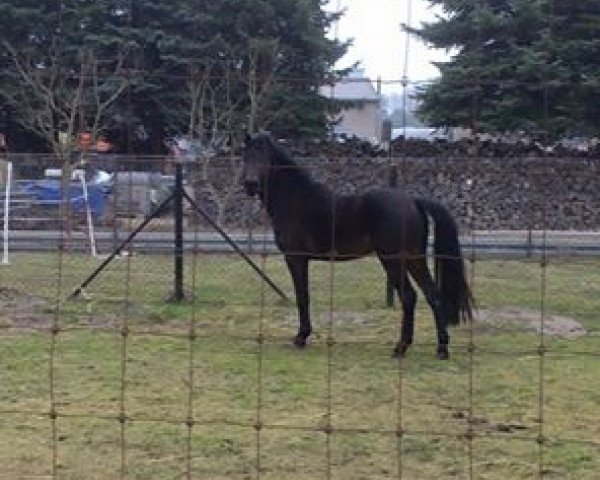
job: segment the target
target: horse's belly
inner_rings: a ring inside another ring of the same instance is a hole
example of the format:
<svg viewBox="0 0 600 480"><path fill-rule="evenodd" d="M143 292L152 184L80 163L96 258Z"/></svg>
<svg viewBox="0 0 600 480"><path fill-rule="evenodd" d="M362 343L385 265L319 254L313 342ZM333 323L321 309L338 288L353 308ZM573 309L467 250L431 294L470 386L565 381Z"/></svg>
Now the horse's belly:
<svg viewBox="0 0 600 480"><path fill-rule="evenodd" d="M373 244L370 236L356 237L349 241L348 239L335 241L335 246L332 246L331 240L328 245L321 245L313 250L314 253L313 258L320 258L326 260L344 261L356 259L372 253L374 250Z"/></svg>
<svg viewBox="0 0 600 480"><path fill-rule="evenodd" d="M341 243L335 251L336 259L341 260L358 258L366 255L373 252L374 248L370 237L363 239L356 239L355 242L347 243Z"/></svg>
<svg viewBox="0 0 600 480"><path fill-rule="evenodd" d="M315 221L299 223L291 228L274 229L276 244L281 251L286 254L306 255L315 259L333 259L338 261L355 259L367 255L375 250L375 244L371 232L363 225L358 225L354 217L352 222L346 221L337 225L333 233L329 224Z"/></svg>

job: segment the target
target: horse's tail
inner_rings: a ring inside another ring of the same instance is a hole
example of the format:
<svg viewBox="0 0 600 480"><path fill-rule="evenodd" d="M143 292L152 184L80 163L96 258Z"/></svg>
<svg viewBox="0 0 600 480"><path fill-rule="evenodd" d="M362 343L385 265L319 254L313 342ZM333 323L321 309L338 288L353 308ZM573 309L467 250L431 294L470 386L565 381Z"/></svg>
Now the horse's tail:
<svg viewBox="0 0 600 480"><path fill-rule="evenodd" d="M448 210L438 203L418 198L416 202L422 213L430 215L434 222L434 239L435 273L436 282L440 291L442 303L446 319L449 324L455 325L472 319L473 299L466 277L464 264L458 237L458 230L456 224Z"/></svg>

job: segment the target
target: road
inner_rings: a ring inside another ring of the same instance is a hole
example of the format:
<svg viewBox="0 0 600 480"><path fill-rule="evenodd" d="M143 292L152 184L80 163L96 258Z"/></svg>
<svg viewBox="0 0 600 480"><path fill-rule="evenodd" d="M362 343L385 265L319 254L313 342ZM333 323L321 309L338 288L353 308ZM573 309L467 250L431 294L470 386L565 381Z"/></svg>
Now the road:
<svg viewBox="0 0 600 480"><path fill-rule="evenodd" d="M523 258L540 256L543 252L548 256L600 256L600 232L546 231L478 231L460 237L464 255L475 254L475 258L503 257ZM54 251L58 248L61 233L57 231L25 230L14 230L9 233L9 252L30 252ZM209 231L193 232L187 231L184 235L184 249L191 252L194 248L203 253L223 253L234 251L217 232ZM165 253L173 250L173 233L168 231L143 231L133 240L133 250L142 253ZM253 232L251 238L246 231L230 233L231 238L246 252L261 252L276 253L276 248L271 233ZM128 233L123 231L115 237L114 231L96 231L95 237L97 250L100 254L110 253L118 243L127 239ZM70 244L71 251L89 251L89 243L84 233L80 231L72 232Z"/></svg>

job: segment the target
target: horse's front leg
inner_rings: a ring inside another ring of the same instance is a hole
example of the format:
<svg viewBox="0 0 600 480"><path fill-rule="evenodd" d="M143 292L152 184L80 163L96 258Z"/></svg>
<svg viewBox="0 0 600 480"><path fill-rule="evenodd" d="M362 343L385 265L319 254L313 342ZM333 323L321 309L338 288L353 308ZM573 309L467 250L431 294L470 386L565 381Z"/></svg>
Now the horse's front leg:
<svg viewBox="0 0 600 480"><path fill-rule="evenodd" d="M293 281L295 291L297 307L299 316L299 327L298 332L294 340L294 345L300 348L306 347L306 340L312 332L309 309L308 272L308 257L301 255L286 255L285 259Z"/></svg>

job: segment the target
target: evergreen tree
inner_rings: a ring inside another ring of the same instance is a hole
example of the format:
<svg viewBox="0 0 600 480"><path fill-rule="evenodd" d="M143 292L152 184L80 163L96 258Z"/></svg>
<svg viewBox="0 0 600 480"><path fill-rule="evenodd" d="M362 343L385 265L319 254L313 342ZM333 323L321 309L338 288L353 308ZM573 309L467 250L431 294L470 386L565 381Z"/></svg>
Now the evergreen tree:
<svg viewBox="0 0 600 480"><path fill-rule="evenodd" d="M327 81L334 64L345 52L347 45L339 43L326 37L327 30L339 14L327 14L321 9L326 0L226 0L219 2L203 2L203 31L208 34L203 37L206 43L216 33L220 39L219 54L224 65L234 65L239 87L245 91L237 93L246 97L240 102L246 109L246 126L251 130L266 128L283 135L308 135L325 133L327 125L327 100L318 95L318 87Z"/></svg>
<svg viewBox="0 0 600 480"><path fill-rule="evenodd" d="M441 77L424 88L417 96L421 102L419 114L434 126L476 126L479 131L501 132L522 130L536 136L555 138L565 135L597 134L600 126L598 100L600 92L600 39L597 34L600 28L600 0L581 0L565 2L546 0L435 0L430 2L442 6L445 12L443 17L412 31L434 47L458 51L449 62L439 64Z"/></svg>
<svg viewBox="0 0 600 480"><path fill-rule="evenodd" d="M317 135L326 133L328 102L318 94L318 88L332 73L332 66L348 47L325 37L327 30L339 14L327 14L321 8L326 0L223 0L216 2L201 0L138 0L132 12L126 4L122 10L131 20L131 36L135 45L136 74L129 98L129 108L138 132L142 132L153 143L145 148L158 152L168 137L179 135L191 136L208 145L221 142L236 130L266 128L283 135Z"/></svg>
<svg viewBox="0 0 600 480"><path fill-rule="evenodd" d="M121 149L157 153L165 152L165 139L177 135L187 134L211 136L215 131L227 134L244 126L253 130L268 128L280 134L323 134L327 126L327 101L319 96L318 87L327 81L336 60L344 53L346 46L326 38L326 32L336 15L321 10L325 0L223 0L216 2L196 0L59 0L44 2L30 0L10 0L0 3L0 59L4 67L0 76L0 102L11 105L11 116L52 144L58 131L89 129L95 120L99 96L107 104L102 107L103 122L97 129L108 133ZM27 84L17 61L26 66L30 79L45 79L40 85ZM80 78L102 80L88 83L78 94L78 82ZM79 102L74 116L65 115L74 98ZM31 120L43 117L45 124L43 132ZM34 115L28 106L36 108L41 115ZM33 105L24 105L26 99L32 99ZM53 93L46 99L40 93Z"/></svg>

